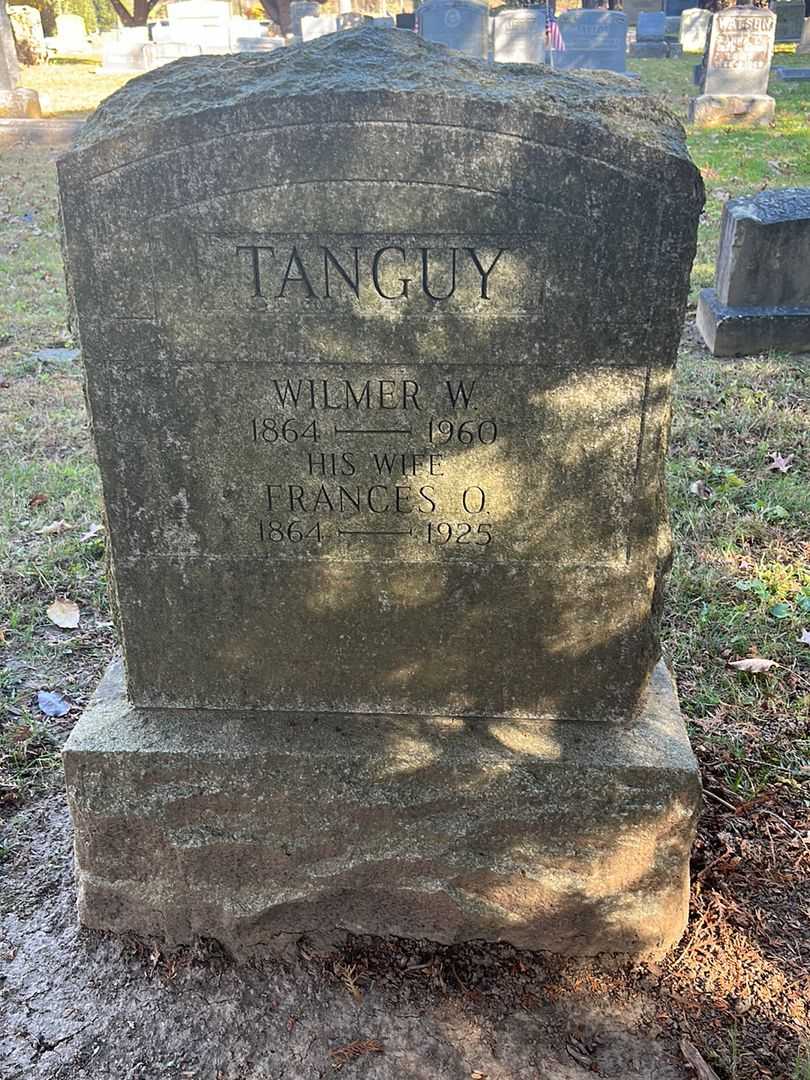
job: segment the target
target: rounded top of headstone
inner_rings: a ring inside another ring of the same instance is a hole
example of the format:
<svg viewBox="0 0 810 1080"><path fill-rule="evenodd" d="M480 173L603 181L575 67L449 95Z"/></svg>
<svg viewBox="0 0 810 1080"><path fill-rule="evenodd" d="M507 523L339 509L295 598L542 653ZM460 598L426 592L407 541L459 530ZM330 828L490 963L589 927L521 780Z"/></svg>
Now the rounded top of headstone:
<svg viewBox="0 0 810 1080"><path fill-rule="evenodd" d="M151 153L264 124L271 126L289 122L284 113L294 100L320 109L329 106L330 119L336 119L335 103L376 94L390 102L407 95L436 99L436 113L491 106L512 108L518 114L552 124L563 119L598 128L662 153L688 159L682 128L670 112L643 92L634 80L609 72L564 73L533 65L489 64L399 30L366 26L268 53L196 56L180 59L133 79L103 102L88 121L71 156L114 141L116 148L111 166Z"/></svg>

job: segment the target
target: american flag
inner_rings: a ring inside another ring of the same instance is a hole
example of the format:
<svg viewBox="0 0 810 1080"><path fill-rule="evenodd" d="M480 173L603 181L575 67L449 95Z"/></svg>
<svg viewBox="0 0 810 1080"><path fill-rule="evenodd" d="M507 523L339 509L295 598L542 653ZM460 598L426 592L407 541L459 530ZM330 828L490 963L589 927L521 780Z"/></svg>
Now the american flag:
<svg viewBox="0 0 810 1080"><path fill-rule="evenodd" d="M547 2L546 9L546 18L548 38L549 45L551 49L561 52L565 51L565 44L550 3Z"/></svg>

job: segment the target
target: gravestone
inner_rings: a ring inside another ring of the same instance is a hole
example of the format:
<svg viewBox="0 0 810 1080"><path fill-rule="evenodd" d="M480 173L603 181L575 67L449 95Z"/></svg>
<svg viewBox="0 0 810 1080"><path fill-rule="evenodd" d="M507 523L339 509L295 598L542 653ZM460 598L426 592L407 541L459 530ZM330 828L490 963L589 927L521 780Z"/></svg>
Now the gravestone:
<svg viewBox="0 0 810 1080"><path fill-rule="evenodd" d="M414 31L416 28L416 20L415 13L411 12L409 13L400 13L395 16L396 24L396 28L398 29Z"/></svg>
<svg viewBox="0 0 810 1080"><path fill-rule="evenodd" d="M773 69L776 78L780 81L795 82L810 81L810 68L800 68L792 67L790 68L778 67Z"/></svg>
<svg viewBox="0 0 810 1080"><path fill-rule="evenodd" d="M206 54L222 54L230 51L230 4L225 0L175 0L166 5L169 24L169 34L172 42L188 45L198 45Z"/></svg>
<svg viewBox="0 0 810 1080"><path fill-rule="evenodd" d="M574 69L609 70L623 73L626 69L626 52L627 20L624 14L617 11L595 10L570 10L561 12L557 22L566 47L564 51L552 50L553 67L559 70Z"/></svg>
<svg viewBox="0 0 810 1080"><path fill-rule="evenodd" d="M304 42L311 41L323 36L335 33L338 29L338 16L327 14L307 16L301 17L301 37Z"/></svg>
<svg viewBox="0 0 810 1080"><path fill-rule="evenodd" d="M756 195L729 200L724 207L714 289L702 289L698 300L697 325L710 351L717 356L747 355L775 350L791 352L810 352L810 188L764 190Z"/></svg>
<svg viewBox="0 0 810 1080"><path fill-rule="evenodd" d="M11 23L7 13L5 0L0 0L0 119L32 119L39 118L41 114L37 92L19 87L19 66Z"/></svg>
<svg viewBox="0 0 810 1080"><path fill-rule="evenodd" d="M805 18L805 5L804 0L772 0L772 9L776 16L775 43L786 43L799 42L802 37Z"/></svg>
<svg viewBox="0 0 810 1080"><path fill-rule="evenodd" d="M704 54L707 42L709 30L712 20L712 13L704 9L690 8L683 12L680 23L679 40L683 52Z"/></svg>
<svg viewBox="0 0 810 1080"><path fill-rule="evenodd" d="M294 0L290 5L290 12L291 32L293 36L299 39L301 38L301 18L309 16L317 16L320 11L320 4L314 0Z"/></svg>
<svg viewBox="0 0 810 1080"><path fill-rule="evenodd" d="M717 124L758 125L771 123L774 113L774 100L767 92L773 48L776 17L771 11L753 7L736 7L717 12L713 17L703 64L695 70L700 79L701 95L689 100L689 120L700 127Z"/></svg>
<svg viewBox="0 0 810 1080"><path fill-rule="evenodd" d="M62 13L55 17L56 29L55 47L59 54L63 55L80 56L90 52L90 45L88 40L86 27L82 17L72 13Z"/></svg>
<svg viewBox="0 0 810 1080"><path fill-rule="evenodd" d="M13 5L8 8L8 13L12 26L16 43L18 57L21 62L28 65L35 65L47 61L47 50L40 13L36 8L25 5Z"/></svg>
<svg viewBox="0 0 810 1080"><path fill-rule="evenodd" d="M444 45L451 49L479 58L486 58L489 53L489 16L486 4L471 0L427 0L416 10L416 21L417 31L424 40Z"/></svg>
<svg viewBox="0 0 810 1080"><path fill-rule="evenodd" d="M493 18L493 58L495 62L541 64L545 63L545 10L540 7L517 9L507 9L500 12Z"/></svg>
<svg viewBox="0 0 810 1080"><path fill-rule="evenodd" d="M637 24L636 40L631 48L631 55L637 58L650 59L659 59L666 58L669 54L669 49L665 40L666 26L666 17L662 11L656 12L639 12Z"/></svg>
<svg viewBox="0 0 810 1080"><path fill-rule="evenodd" d="M641 12L655 13L663 11L663 0L624 0L623 6L622 10L627 20L628 27L635 27L637 24L638 17Z"/></svg>
<svg viewBox="0 0 810 1080"><path fill-rule="evenodd" d="M149 42L148 27L123 27L102 38L102 66L99 72L114 74L146 71L148 67L147 58L144 51ZM167 44L164 39L157 44Z"/></svg>
<svg viewBox="0 0 810 1080"><path fill-rule="evenodd" d="M202 46L198 44L169 41L161 42L149 42L143 45L141 56L144 67L150 70L171 62L182 57L202 55Z"/></svg>
<svg viewBox="0 0 810 1080"><path fill-rule="evenodd" d="M699 778L658 640L664 578L671 557L663 488L671 383L703 196L679 123L631 83L476 62L407 34L364 27L264 57L191 58L133 81L106 100L58 168L65 248L103 487L124 667L114 663L64 751L75 833L80 917L87 926L155 932L178 942L205 933L235 949L293 934L347 930L447 941L483 938L571 953L657 953L679 937L687 915L689 849L700 799Z"/></svg>
<svg viewBox="0 0 810 1080"><path fill-rule="evenodd" d="M802 27L801 38L796 48L796 54L805 54L810 53L810 18L805 18Z"/></svg>

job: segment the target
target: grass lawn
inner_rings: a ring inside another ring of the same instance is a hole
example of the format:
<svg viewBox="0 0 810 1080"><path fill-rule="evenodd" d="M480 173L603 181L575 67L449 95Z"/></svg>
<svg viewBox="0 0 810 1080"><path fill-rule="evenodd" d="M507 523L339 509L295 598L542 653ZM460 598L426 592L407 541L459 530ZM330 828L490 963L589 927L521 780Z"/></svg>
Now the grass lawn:
<svg viewBox="0 0 810 1080"><path fill-rule="evenodd" d="M723 1080L810 1080L808 869L810 646L798 640L810 626L810 375L807 357L773 355L726 362L708 358L688 324L680 353L669 480L676 558L667 598L663 646L676 675L704 778L706 804L693 864L692 920L684 941L664 964L642 972L660 996L661 1026L687 1034ZM104 551L98 478L85 425L79 365L31 358L36 349L69 342L56 217L53 151L31 148L0 152L0 703L0 800L11 822L13 809L60 782L57 748L78 714L115 642L104 590ZM723 200L767 186L810 185L810 85L773 84L778 118L773 130L689 132L690 149L706 180L707 200L693 276L694 291L711 283ZM103 81L85 64L26 70L24 83L49 93L52 115L79 115L125 79ZM632 61L647 85L684 117L693 56L677 61ZM59 630L45 610L58 597L78 603L81 619L76 630ZM58 691L73 707L63 719L47 719L37 707L38 690ZM768 672L752 676L729 667L729 662L755 656L775 661ZM776 452L790 460L784 472L769 467ZM605 977L605 993L616 992L619 976ZM14 845L13 825L5 842Z"/></svg>

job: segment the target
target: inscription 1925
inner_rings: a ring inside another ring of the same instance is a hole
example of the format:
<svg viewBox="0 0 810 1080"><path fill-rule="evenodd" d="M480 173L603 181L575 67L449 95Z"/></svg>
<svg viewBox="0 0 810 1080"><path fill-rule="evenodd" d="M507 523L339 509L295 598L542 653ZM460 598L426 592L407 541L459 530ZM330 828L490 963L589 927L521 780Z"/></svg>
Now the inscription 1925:
<svg viewBox="0 0 810 1080"><path fill-rule="evenodd" d="M428 390L415 378L315 378L306 376L268 379L262 413L248 417L249 441L267 455L268 479L259 495L265 513L256 521L259 542L271 546L340 544L353 546L401 538L412 543L467 545L476 550L488 547L494 538L492 514L497 502L486 481L477 475L474 456L468 468L458 468L465 450L494 448L499 438L499 419L482 411L485 407L479 378L445 379ZM455 460L448 473L448 454Z"/></svg>

